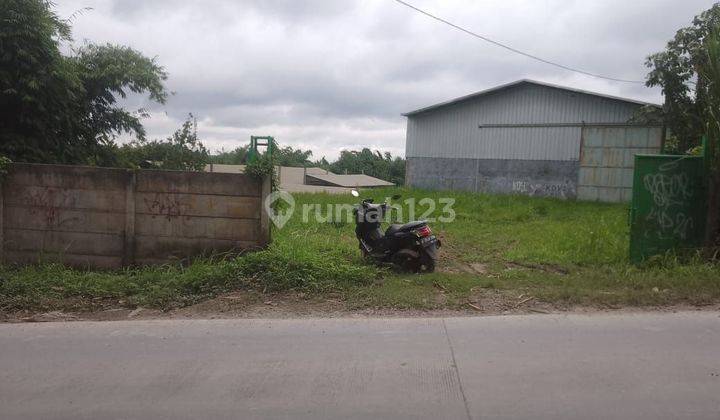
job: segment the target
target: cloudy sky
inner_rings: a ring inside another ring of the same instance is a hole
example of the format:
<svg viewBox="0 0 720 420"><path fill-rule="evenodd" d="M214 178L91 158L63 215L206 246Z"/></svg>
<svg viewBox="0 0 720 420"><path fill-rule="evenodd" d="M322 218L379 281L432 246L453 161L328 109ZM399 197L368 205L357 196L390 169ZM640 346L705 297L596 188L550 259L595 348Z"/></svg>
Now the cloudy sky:
<svg viewBox="0 0 720 420"><path fill-rule="evenodd" d="M128 45L156 58L169 72L167 87L175 93L164 106L147 103L141 98L133 98L127 106L150 108L153 117L144 121L150 138L165 137L175 130L190 111L198 118L199 134L210 150L229 150L247 143L250 135L273 135L281 144L313 150L315 157L335 158L340 150L367 147L404 155L405 120L401 113L507 82L527 78L660 103L660 92L640 85L603 81L542 64L483 42L430 19L391 0L56 0L59 14L66 17L85 6L93 9L74 18L74 43L107 42ZM645 73L644 56L661 49L678 28L690 24L692 17L713 4L712 0L406 0L412 4L483 35L555 62L618 78L643 80Z"/></svg>

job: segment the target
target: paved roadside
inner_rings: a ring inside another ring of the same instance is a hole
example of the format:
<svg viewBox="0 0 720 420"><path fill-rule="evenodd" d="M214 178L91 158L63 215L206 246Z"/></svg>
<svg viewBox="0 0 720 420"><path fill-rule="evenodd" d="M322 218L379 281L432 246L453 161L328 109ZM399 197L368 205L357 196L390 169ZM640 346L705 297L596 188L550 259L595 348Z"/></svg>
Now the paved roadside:
<svg viewBox="0 0 720 420"><path fill-rule="evenodd" d="M275 320L179 320L8 324L0 325L0 419L35 418L68 419L115 418L186 419L205 418L428 418L553 418L677 418L720 419L720 312L688 312L682 313L511 316L448 318L358 318Z"/></svg>

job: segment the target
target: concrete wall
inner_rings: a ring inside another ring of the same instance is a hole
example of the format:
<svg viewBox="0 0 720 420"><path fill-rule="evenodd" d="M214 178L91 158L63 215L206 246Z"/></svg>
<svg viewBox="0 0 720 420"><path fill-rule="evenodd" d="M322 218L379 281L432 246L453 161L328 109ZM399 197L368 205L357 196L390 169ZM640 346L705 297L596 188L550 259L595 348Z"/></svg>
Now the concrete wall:
<svg viewBox="0 0 720 420"><path fill-rule="evenodd" d="M439 157L408 157L406 167L406 185L431 189L445 189L508 194L516 193L528 195L597 201L620 202L629 200L632 186L633 158L636 153L659 154L662 141L662 127L612 126L587 126L578 131L576 142L580 145L578 155L572 160L447 158ZM517 139L521 144L524 139Z"/></svg>
<svg viewBox="0 0 720 420"><path fill-rule="evenodd" d="M231 251L264 246L269 242L269 222L262 205L263 199L270 191L269 181L262 183L240 174L115 169L52 165L13 164L2 186L0 197L0 258L7 263L30 263L40 260L58 260L70 265L106 268L169 262L206 253Z"/></svg>
<svg viewBox="0 0 720 420"><path fill-rule="evenodd" d="M537 196L564 198L576 198L577 192L578 162L566 161L516 160L486 159L409 158L406 164L406 184L414 187L444 190L446 189L505 194L514 193Z"/></svg>

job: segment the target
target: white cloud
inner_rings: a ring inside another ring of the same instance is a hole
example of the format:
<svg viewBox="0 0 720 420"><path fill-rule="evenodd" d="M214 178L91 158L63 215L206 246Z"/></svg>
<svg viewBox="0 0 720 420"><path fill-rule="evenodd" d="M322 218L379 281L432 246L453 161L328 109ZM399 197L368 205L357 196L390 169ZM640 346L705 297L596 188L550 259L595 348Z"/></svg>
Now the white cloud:
<svg viewBox="0 0 720 420"><path fill-rule="evenodd" d="M250 134L274 136L283 144L312 149L316 157L336 157L343 148L371 147L398 154L404 154L405 122L403 112L522 78L527 78L655 102L661 101L659 90L595 79L541 64L470 37L388 0L323 1L265 0L250 1L214 0L200 2L187 0L59 0L57 9L63 17L88 5L94 9L79 16L73 22L75 41L109 42L129 45L156 59L169 71L168 89L177 92L163 107L135 97L128 100L128 107L149 107L153 116L144 122L150 137L166 137L175 130L190 111L198 118L200 136L211 150L230 149L248 142ZM710 0L605 1L529 0L436 1L414 0L416 5L487 36L563 64L622 78L643 79L647 70L643 65L645 56L661 49L678 28L689 24L693 16L712 5Z"/></svg>

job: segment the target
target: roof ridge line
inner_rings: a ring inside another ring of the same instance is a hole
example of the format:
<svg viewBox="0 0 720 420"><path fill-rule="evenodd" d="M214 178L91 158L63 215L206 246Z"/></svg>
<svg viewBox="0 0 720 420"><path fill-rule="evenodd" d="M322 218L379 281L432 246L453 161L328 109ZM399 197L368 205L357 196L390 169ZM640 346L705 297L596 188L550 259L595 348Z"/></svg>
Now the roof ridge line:
<svg viewBox="0 0 720 420"><path fill-rule="evenodd" d="M659 104L648 102L601 93L544 82L526 78L503 84L445 101L404 113L400 115L407 117L422 113L475 98L526 83L557 89L579 93L614 100L638 104L639 105L662 107Z"/></svg>

